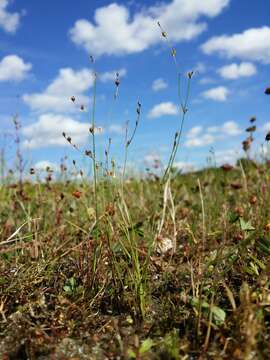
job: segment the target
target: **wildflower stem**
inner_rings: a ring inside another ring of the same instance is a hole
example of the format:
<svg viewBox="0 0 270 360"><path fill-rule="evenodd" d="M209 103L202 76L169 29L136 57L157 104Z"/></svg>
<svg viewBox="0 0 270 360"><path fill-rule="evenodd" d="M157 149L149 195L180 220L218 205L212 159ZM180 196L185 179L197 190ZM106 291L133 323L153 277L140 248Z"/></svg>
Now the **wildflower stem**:
<svg viewBox="0 0 270 360"><path fill-rule="evenodd" d="M93 158L93 165L94 185L94 195L95 205L95 209L96 221L98 218L98 211L97 192L97 178L96 159L96 153L95 134L95 121L96 101L96 95L97 79L97 75L95 72L94 76L93 93L93 98L92 117L91 125L92 129L92 139L93 155L92 160Z"/></svg>

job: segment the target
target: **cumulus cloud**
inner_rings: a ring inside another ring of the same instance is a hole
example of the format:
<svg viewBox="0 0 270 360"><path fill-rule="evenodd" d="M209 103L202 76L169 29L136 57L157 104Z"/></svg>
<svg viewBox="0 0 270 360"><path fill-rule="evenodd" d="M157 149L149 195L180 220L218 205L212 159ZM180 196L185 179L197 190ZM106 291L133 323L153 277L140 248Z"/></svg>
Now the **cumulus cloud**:
<svg viewBox="0 0 270 360"><path fill-rule="evenodd" d="M213 78L209 77L204 77L200 79L199 82L199 83L203 85L208 84L214 84L216 82Z"/></svg>
<svg viewBox="0 0 270 360"><path fill-rule="evenodd" d="M168 87L168 85L164 79L160 78L159 78L155 80L154 80L152 84L152 90L156 92L164 89Z"/></svg>
<svg viewBox="0 0 270 360"><path fill-rule="evenodd" d="M85 93L92 87L94 80L93 73L90 69L86 68L76 71L71 68L61 68L57 76L43 92L22 95L24 102L33 110L44 112L71 112L77 109L73 102L70 101L70 96L75 96L77 106L86 105L89 101L89 97ZM99 79L103 82L109 81L115 78L117 70L99 74ZM118 69L120 76L126 76L126 69Z"/></svg>
<svg viewBox="0 0 270 360"><path fill-rule="evenodd" d="M55 163L45 160L43 160L38 162L33 166L36 170L41 171L46 171L48 168L54 171L58 171L59 170L59 166Z"/></svg>
<svg viewBox="0 0 270 360"><path fill-rule="evenodd" d="M99 75L99 79L103 82L112 81L115 81L117 72L120 78L126 76L127 72L128 71L124 68L122 68L118 70L105 72Z"/></svg>
<svg viewBox="0 0 270 360"><path fill-rule="evenodd" d="M189 139L197 137L201 132L202 134L203 129L202 126L196 126L192 128L191 128L187 134L187 138L191 138Z"/></svg>
<svg viewBox="0 0 270 360"><path fill-rule="evenodd" d="M214 153L215 157L215 162L216 160L217 165L221 165L226 163L235 164L241 153L240 154L238 150L228 149L230 150L225 150L217 151Z"/></svg>
<svg viewBox="0 0 270 360"><path fill-rule="evenodd" d="M120 134L120 135L125 133L125 130L123 125L117 124L113 124L109 125L107 129L108 131L108 132L116 134Z"/></svg>
<svg viewBox="0 0 270 360"><path fill-rule="evenodd" d="M238 58L244 60L253 61L257 61L266 64L270 64L270 27L265 26L258 28L252 28L240 33L229 36L230 35L225 35L214 37L209 40L205 43L201 47L204 53L208 54L217 53L222 56L229 58Z"/></svg>
<svg viewBox="0 0 270 360"><path fill-rule="evenodd" d="M156 105L149 111L148 116L150 118L158 118L164 116L169 116L176 115L178 112L177 106L174 103L170 102L163 102L161 103Z"/></svg>
<svg viewBox="0 0 270 360"><path fill-rule="evenodd" d="M20 81L24 79L28 74L32 67L33 66L29 63L25 63L23 59L16 55L8 55L3 58L0 62L0 82L7 81Z"/></svg>
<svg viewBox="0 0 270 360"><path fill-rule="evenodd" d="M72 142L77 145L82 145L86 143L89 136L89 124L80 122L75 120L70 117L58 114L44 114L39 117L38 121L22 129L22 133L24 137L23 146L24 148L33 149L45 147L58 146L65 146L69 145L62 135L63 131L72 138Z"/></svg>
<svg viewBox="0 0 270 360"><path fill-rule="evenodd" d="M93 75L90 69L84 69L76 71L70 68L64 68L60 70L58 75L52 82L43 92L23 95L23 100L32 110L43 111L48 111L67 112L75 109L74 104L70 100L70 96L75 96L77 102L85 104L87 101L87 97L83 93L93 85Z"/></svg>
<svg viewBox="0 0 270 360"><path fill-rule="evenodd" d="M209 145L215 142L215 138L213 135L209 134L203 134L199 136L201 137L196 137L190 138L185 142L185 146L188 147L201 147Z"/></svg>
<svg viewBox="0 0 270 360"><path fill-rule="evenodd" d="M197 167L193 164L189 162L186 162L178 161L173 164L174 168L176 168L182 172L180 173L185 173L194 171L196 168Z"/></svg>
<svg viewBox="0 0 270 360"><path fill-rule="evenodd" d="M208 127L205 131L202 126L196 126L190 129L186 136L187 139L185 143L185 147L201 147L213 144L218 140L221 140L225 138L238 135L242 132L239 127L237 123L233 121L228 121L219 126Z"/></svg>
<svg viewBox="0 0 270 360"><path fill-rule="evenodd" d="M261 128L260 130L263 132L267 132L270 131L270 122L268 122L264 123L264 124Z"/></svg>
<svg viewBox="0 0 270 360"><path fill-rule="evenodd" d="M219 69L218 68L218 72L223 78L228 79L233 79L231 80L237 79L241 77L249 77L255 75L257 72L255 65L249 62L243 62L239 64L233 63L229 65L224 66Z"/></svg>
<svg viewBox="0 0 270 360"><path fill-rule="evenodd" d="M171 40L178 42L192 39L204 31L207 27L206 21L200 21L201 17L214 17L220 14L225 7L229 4L230 0L174 0L166 4L161 2L156 5L146 8L136 13L132 17L129 10L126 6L115 3L99 8L95 11L93 22L83 19L78 19L69 33L71 38L74 43L84 48L90 53L99 56L104 54L111 55L120 55L140 52L161 41L161 37L156 25L158 20L162 24L168 33Z"/></svg>
<svg viewBox="0 0 270 360"><path fill-rule="evenodd" d="M224 102L226 101L229 94L229 90L225 87L223 86L219 86L210 89L203 92L202 95L204 98L220 102Z"/></svg>
<svg viewBox="0 0 270 360"><path fill-rule="evenodd" d="M161 158L159 154L155 152L151 152L147 154L144 157L144 161L146 166L153 166L155 164L160 164L161 162Z"/></svg>
<svg viewBox="0 0 270 360"><path fill-rule="evenodd" d="M233 121L228 121L223 124L220 129L222 133L226 134L224 135L234 136L238 135L242 132L239 127L238 124Z"/></svg>
<svg viewBox="0 0 270 360"><path fill-rule="evenodd" d="M15 33L19 25L21 15L17 12L12 13L7 10L8 5L12 2L9 0L0 0L0 27L4 29L6 32L11 33Z"/></svg>

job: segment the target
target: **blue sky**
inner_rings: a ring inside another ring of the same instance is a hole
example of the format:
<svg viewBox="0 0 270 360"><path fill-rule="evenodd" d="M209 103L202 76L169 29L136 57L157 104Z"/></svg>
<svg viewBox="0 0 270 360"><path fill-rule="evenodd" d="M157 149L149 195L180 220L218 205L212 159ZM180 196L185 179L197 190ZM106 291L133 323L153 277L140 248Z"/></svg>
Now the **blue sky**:
<svg viewBox="0 0 270 360"><path fill-rule="evenodd" d="M21 138L24 156L30 166L37 164L37 168L47 163L57 163L66 155L71 159L79 160L81 156L66 143L61 135L63 131L70 135L81 149L90 148L89 117L93 87L93 66L98 74L96 123L103 131L97 135L98 153L102 158L108 138L112 138L112 155L121 165L124 146L124 125L128 121L131 132L136 120L136 106L138 99L142 105L142 115L136 136L130 149L129 162L141 169L150 165L154 158L165 163L180 119L177 92L176 69L167 43L161 35L157 22L161 23L177 52L178 68L185 80L187 71L196 70L191 85L191 95L180 148L176 160L179 168L205 165L210 149L214 150L217 163L232 162L241 154L241 143L246 137L245 129L251 116L257 115L256 148L264 143L265 133L270 130L269 97L264 96L264 89L269 86L270 52L270 2L266 0L249 1L243 0L167 0L162 2L152 1L88 1L78 0L74 3L63 0L41 2L34 0L0 0L0 146L5 148L7 161L11 164L14 157L11 117L17 112L22 125ZM114 100L115 85L114 81L117 70L120 74L119 96ZM69 99L73 95L77 98L74 104ZM90 54L95 58L94 66L90 60ZM86 111L80 111L81 103L85 106ZM186 85L183 79L183 92Z"/></svg>

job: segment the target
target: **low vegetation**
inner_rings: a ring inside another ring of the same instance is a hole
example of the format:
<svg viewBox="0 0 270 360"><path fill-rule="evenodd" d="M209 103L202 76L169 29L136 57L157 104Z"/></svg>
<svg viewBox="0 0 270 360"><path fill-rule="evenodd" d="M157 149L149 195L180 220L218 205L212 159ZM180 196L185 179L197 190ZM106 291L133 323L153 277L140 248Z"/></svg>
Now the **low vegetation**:
<svg viewBox="0 0 270 360"><path fill-rule="evenodd" d="M45 183L9 183L1 186L0 299L0 357L4 359L114 359L118 358L157 359L210 358L265 359L269 356L270 304L269 276L270 236L269 210L270 206L269 182L270 170L268 163L258 165L251 161L244 160L235 167L212 168L184 175L175 174L162 193L159 179L150 175L144 180L128 180L120 191L117 178L98 182L98 222L95 217L94 194L93 187L83 182L53 182L50 169Z"/></svg>

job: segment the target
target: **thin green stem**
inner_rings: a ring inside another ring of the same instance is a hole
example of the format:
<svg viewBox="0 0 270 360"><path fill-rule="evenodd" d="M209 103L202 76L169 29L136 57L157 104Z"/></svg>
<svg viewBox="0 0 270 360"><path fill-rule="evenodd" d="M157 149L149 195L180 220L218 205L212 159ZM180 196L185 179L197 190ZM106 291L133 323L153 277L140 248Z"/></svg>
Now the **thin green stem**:
<svg viewBox="0 0 270 360"><path fill-rule="evenodd" d="M96 222L98 219L98 210L97 191L97 177L96 158L96 153L95 134L95 121L96 101L96 94L97 80L97 76L95 72L94 76L93 93L93 98L92 117L91 123L92 133L92 139L93 155L92 159L93 161L93 165L94 185L94 194L95 208Z"/></svg>

